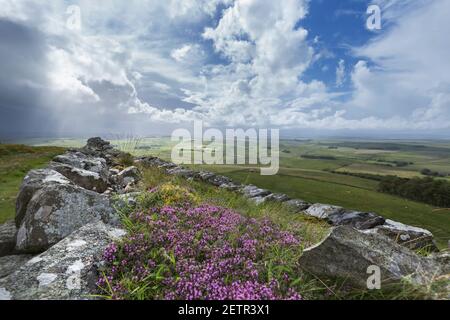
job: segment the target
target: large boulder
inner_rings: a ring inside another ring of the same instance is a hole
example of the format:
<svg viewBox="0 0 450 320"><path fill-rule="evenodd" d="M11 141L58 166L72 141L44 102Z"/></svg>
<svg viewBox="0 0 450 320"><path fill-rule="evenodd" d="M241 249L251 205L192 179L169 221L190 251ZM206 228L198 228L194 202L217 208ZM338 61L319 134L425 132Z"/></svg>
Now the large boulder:
<svg viewBox="0 0 450 320"><path fill-rule="evenodd" d="M15 246L16 240L17 229L15 224L14 221L10 221L0 225L0 257L2 257L9 254L13 252Z"/></svg>
<svg viewBox="0 0 450 320"><path fill-rule="evenodd" d="M119 239L126 234L124 230L115 228L98 222L82 227L42 254L30 260L16 271L5 278L0 279L0 300L79 300L94 299L92 295L96 293L96 282L98 278L98 268L101 263L104 250L111 242Z"/></svg>
<svg viewBox="0 0 450 320"><path fill-rule="evenodd" d="M100 173L83 169L72 167L69 165L55 162L50 164L50 168L62 174L63 175L75 184L86 189L101 193L105 192L108 187L108 176L105 171Z"/></svg>
<svg viewBox="0 0 450 320"><path fill-rule="evenodd" d="M39 170L33 170L29 172L24 179L20 188L16 201L16 214L15 219L16 227L20 227L21 224L25 216L27 209L29 203L34 194L45 185L67 185L72 183L65 177L59 173L51 169L41 169Z"/></svg>
<svg viewBox="0 0 450 320"><path fill-rule="evenodd" d="M348 226L334 227L325 239L320 243L304 251L300 259L300 267L320 278L345 279L346 283L357 287L367 289L368 267L375 266L380 268L381 283L398 282L407 278L413 284L422 286L427 285L436 277L445 272L443 265L435 259L420 256L407 248L395 243L387 237L380 234L363 232Z"/></svg>
<svg viewBox="0 0 450 320"><path fill-rule="evenodd" d="M430 251L435 252L439 251L434 240L433 234L429 231L425 229L411 226L387 219L384 224L378 226L373 229L367 231L386 235L387 236L396 242L413 250L417 250L422 249Z"/></svg>
<svg viewBox="0 0 450 320"><path fill-rule="evenodd" d="M371 229L377 226L384 224L385 220L384 218L374 213L367 212L363 212L347 210L341 207L328 205L318 204L314 204L304 211L307 214L325 220L334 226L345 225L351 226L355 228L360 230L364 230Z"/></svg>
<svg viewBox="0 0 450 320"><path fill-rule="evenodd" d="M51 170L45 169L30 172L23 184L19 194L17 207L21 209L16 217L16 223L20 226L17 234L16 249L20 252L42 252L68 235L79 228L89 223L101 220L108 223L116 223L118 219L108 197L92 191L87 190L74 184L58 172Z"/></svg>

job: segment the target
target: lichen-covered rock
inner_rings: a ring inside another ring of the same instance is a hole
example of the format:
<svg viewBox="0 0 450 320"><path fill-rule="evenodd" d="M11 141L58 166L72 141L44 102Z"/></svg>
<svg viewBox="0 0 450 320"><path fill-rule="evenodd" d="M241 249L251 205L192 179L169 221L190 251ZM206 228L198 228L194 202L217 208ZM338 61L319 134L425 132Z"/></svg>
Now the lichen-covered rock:
<svg viewBox="0 0 450 320"><path fill-rule="evenodd" d="M329 215L342 213L345 210L341 207L336 206L321 204L314 204L310 206L305 210L305 213L311 216L313 216L320 219L327 219Z"/></svg>
<svg viewBox="0 0 450 320"><path fill-rule="evenodd" d="M251 185L246 185L248 186L244 186L241 190L241 192L245 197L250 198L264 197L270 195L271 193L270 191L263 189L261 189L255 186Z"/></svg>
<svg viewBox="0 0 450 320"><path fill-rule="evenodd" d="M3 224L0 224L0 257L2 257L8 255L13 252L15 246L17 229L14 221L9 221Z"/></svg>
<svg viewBox="0 0 450 320"><path fill-rule="evenodd" d="M138 168L134 166L126 168L119 173L114 178L115 183L123 188L130 184L134 184L140 181L142 178L141 174Z"/></svg>
<svg viewBox="0 0 450 320"><path fill-rule="evenodd" d="M29 172L24 179L20 188L16 201L16 214L15 219L16 227L20 227L21 223L25 216L27 209L29 203L34 194L45 185L68 185L72 182L59 173L51 169L41 169L39 170L33 170Z"/></svg>
<svg viewBox="0 0 450 320"><path fill-rule="evenodd" d="M368 231L369 232L373 232L383 234L387 236L396 242L413 250L424 249L433 252L439 251L434 241L433 234L429 231L425 229L411 226L407 225L394 221L387 219L383 225L380 225Z"/></svg>
<svg viewBox="0 0 450 320"><path fill-rule="evenodd" d="M62 174L63 175L75 184L83 188L97 192L102 193L106 191L108 187L108 176L105 170L99 173L98 172L82 169L68 165L54 162L50 164L50 168Z"/></svg>
<svg viewBox="0 0 450 320"><path fill-rule="evenodd" d="M286 195L282 194L273 194L271 193L265 196L259 196L251 198L256 204L261 204L267 202L285 202L291 199Z"/></svg>
<svg viewBox="0 0 450 320"><path fill-rule="evenodd" d="M126 154L120 150L114 149L109 142L98 137L90 138L87 142L86 146L85 146L78 151L86 155L94 157L103 158L109 166L110 165L117 164L117 159Z"/></svg>
<svg viewBox="0 0 450 320"><path fill-rule="evenodd" d="M225 183L219 186L219 187L223 189L232 191L236 191L241 187L240 185L233 182L229 182L231 183Z"/></svg>
<svg viewBox="0 0 450 320"><path fill-rule="evenodd" d="M351 211L344 210L343 212L338 212L329 214L326 220L334 226L345 225L351 226L359 230L365 230L370 229L383 224L386 220L384 218L374 213L367 212Z"/></svg>
<svg viewBox="0 0 450 320"><path fill-rule="evenodd" d="M195 172L191 170L180 167L175 167L167 170L167 173L171 175L175 175L180 176L186 178L190 178L194 176Z"/></svg>
<svg viewBox="0 0 450 320"><path fill-rule="evenodd" d="M367 212L363 212L347 210L341 207L321 204L314 204L304 211L307 214L325 220L334 226L345 225L351 226L357 229L362 230L370 229L380 225L384 224L385 219L378 215L373 213Z"/></svg>
<svg viewBox="0 0 450 320"><path fill-rule="evenodd" d="M108 176L108 167L105 159L99 157L95 157L87 155L81 152L68 152L64 154L56 156L53 160L54 162L67 165L76 168L93 172L97 173L103 177Z"/></svg>
<svg viewBox="0 0 450 320"><path fill-rule="evenodd" d="M101 222L97 222L83 227L73 233L40 255L30 260L16 271L5 278L0 279L0 300L78 300L95 299L92 295L96 293L96 281L98 277L98 267L101 262L103 253L108 244L125 236L125 231L106 225Z"/></svg>
<svg viewBox="0 0 450 320"><path fill-rule="evenodd" d="M381 283L401 281L407 277L411 283L418 285L427 285L438 275L442 274L443 270L441 265L432 259L420 256L408 249L395 243L385 236L379 234L362 232L348 226L340 226L332 229L326 239L314 246L305 250L300 259L300 267L317 276L335 279L345 279L347 283L360 288L367 288L368 272L368 266L376 266L380 268Z"/></svg>
<svg viewBox="0 0 450 320"><path fill-rule="evenodd" d="M295 199L287 201L284 204L293 210L297 212L302 212L307 209L311 206L311 204L305 201L298 199Z"/></svg>
<svg viewBox="0 0 450 320"><path fill-rule="evenodd" d="M3 278L16 271L24 264L34 256L32 255L28 255L24 254L26 255L17 255L5 256L0 258L0 278Z"/></svg>
<svg viewBox="0 0 450 320"><path fill-rule="evenodd" d="M89 223L97 221L102 221L110 223L115 223L118 219L108 197L86 189L76 186L58 173L52 176L62 180L60 182L44 183L39 189L35 191L31 199L26 206L26 211L22 220L17 234L16 249L21 252L42 252L68 235L79 228Z"/></svg>

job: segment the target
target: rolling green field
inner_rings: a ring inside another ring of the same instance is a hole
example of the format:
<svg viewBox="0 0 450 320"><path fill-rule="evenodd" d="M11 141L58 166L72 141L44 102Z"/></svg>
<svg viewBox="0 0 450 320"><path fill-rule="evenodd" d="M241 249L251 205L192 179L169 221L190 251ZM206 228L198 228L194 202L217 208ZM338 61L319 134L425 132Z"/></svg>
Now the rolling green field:
<svg viewBox="0 0 450 320"><path fill-rule="evenodd" d="M28 171L32 169L43 167L55 156L64 152L64 148L54 147L31 147L19 145L0 145L0 223L4 223L8 220L13 219L15 215L15 202L16 196L23 179Z"/></svg>
<svg viewBox="0 0 450 320"><path fill-rule="evenodd" d="M421 141L395 140L382 141L374 140L303 140L282 140L280 146L280 170L277 176L261 176L256 167L219 165L213 166L196 166L195 169L205 169L225 174L238 181L252 184L308 201L337 205L351 209L375 212L389 218L408 224L428 229L433 232L440 246L445 248L450 238L450 209L438 208L425 204L378 192L378 181L371 179L354 176L348 174L394 175L401 177L423 177L421 170L426 168L441 173L444 177L438 178L450 180L450 141L428 140ZM110 140L115 147L139 155L154 155L170 161L171 148L175 143L164 137L158 137L138 139L127 137L115 137ZM33 139L19 142L37 146L77 147L86 144L84 139ZM10 197L13 193L13 186L17 186L17 181L8 188ZM45 163L45 156L39 164ZM4 188L2 183L2 195Z"/></svg>

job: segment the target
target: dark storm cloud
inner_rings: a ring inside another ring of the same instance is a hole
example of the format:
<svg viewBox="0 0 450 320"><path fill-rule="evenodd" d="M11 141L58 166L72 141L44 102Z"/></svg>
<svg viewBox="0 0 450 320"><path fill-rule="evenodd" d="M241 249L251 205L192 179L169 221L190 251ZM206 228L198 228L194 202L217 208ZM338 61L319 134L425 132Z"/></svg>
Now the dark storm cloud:
<svg viewBox="0 0 450 320"><path fill-rule="evenodd" d="M0 79L0 134L5 135L13 135L20 132L28 134L32 134L37 131L41 131L43 127L50 129L45 123L50 121L50 115L42 104L42 92L41 88L46 86L47 82L46 73L47 62L46 55L46 44L44 36L39 32L27 26L8 20L0 20L0 68L1 72Z"/></svg>

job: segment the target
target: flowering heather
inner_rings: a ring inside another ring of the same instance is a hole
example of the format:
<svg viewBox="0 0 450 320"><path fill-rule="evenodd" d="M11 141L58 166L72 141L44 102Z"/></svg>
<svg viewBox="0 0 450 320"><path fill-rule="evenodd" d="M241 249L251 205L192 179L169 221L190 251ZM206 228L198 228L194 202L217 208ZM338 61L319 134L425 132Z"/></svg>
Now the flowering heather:
<svg viewBox="0 0 450 320"><path fill-rule="evenodd" d="M136 227L136 231L120 242L112 244L105 250L104 257L107 266L98 282L99 287L108 295L115 299L170 299L241 300L301 299L300 295L291 288L298 255L299 242L292 234L280 230L268 220L259 220L246 218L231 210L209 205L204 205L197 207L176 207L166 206L132 214L130 218Z"/></svg>

